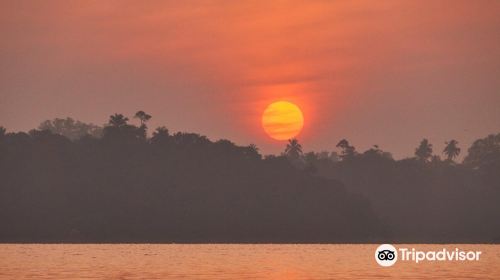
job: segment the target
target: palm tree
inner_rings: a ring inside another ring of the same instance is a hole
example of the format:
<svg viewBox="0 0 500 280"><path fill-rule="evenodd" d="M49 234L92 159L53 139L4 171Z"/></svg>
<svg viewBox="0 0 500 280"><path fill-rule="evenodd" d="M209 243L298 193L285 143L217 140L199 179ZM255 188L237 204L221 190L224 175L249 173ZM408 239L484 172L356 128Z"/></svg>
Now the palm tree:
<svg viewBox="0 0 500 280"><path fill-rule="evenodd" d="M259 152L259 147L258 149L257 145L253 144L250 144L250 145L246 147L247 151L250 153L254 154L258 154Z"/></svg>
<svg viewBox="0 0 500 280"><path fill-rule="evenodd" d="M150 120L152 117L152 116L148 114L141 110L142 111L139 111L135 114L134 118L138 118L140 120L141 124L141 126L144 126L146 122Z"/></svg>
<svg viewBox="0 0 500 280"><path fill-rule="evenodd" d="M109 125L113 126L114 127L122 127L126 125L127 125L128 118L123 116L122 114L115 114L110 116Z"/></svg>
<svg viewBox="0 0 500 280"><path fill-rule="evenodd" d="M260 151L258 150L260 149L256 146L258 145L256 145L252 143L253 144L251 144L247 147L255 151L256 152Z"/></svg>
<svg viewBox="0 0 500 280"><path fill-rule="evenodd" d="M296 138L295 138L287 140L289 141L285 149L285 155L293 159L299 159L302 154L302 147L301 145Z"/></svg>
<svg viewBox="0 0 500 280"><path fill-rule="evenodd" d="M432 144L430 144L428 140L424 138L420 143L419 147L416 148L415 152L415 156L420 160L426 162L431 158L433 150L432 148Z"/></svg>
<svg viewBox="0 0 500 280"><path fill-rule="evenodd" d="M443 151L443 152L447 157L448 161L451 161L460 154L461 150L457 145L458 145L458 141L454 140L450 140L449 142L445 142L446 146Z"/></svg>

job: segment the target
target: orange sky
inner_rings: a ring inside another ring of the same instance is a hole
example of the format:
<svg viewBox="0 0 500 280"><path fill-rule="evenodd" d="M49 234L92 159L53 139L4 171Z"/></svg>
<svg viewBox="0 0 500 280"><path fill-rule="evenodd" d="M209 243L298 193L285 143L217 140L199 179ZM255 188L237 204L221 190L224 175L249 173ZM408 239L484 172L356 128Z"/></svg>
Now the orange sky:
<svg viewBox="0 0 500 280"><path fill-rule="evenodd" d="M346 138L362 151L375 143L399 157L411 155L421 138L428 137L440 153L445 140L456 138L464 149L472 140L500 130L500 2L496 1L3 1L0 5L0 124L11 130L26 130L49 118L69 116L101 125L111 113L120 112L131 115L140 108L153 116L151 126L165 125L173 132L180 130L199 132L213 139L228 138L241 145L256 143L264 153L281 151L284 145L267 137L260 125L261 113L271 101L286 100L298 104L304 112L305 126L299 138L306 150L333 150L339 139Z"/></svg>

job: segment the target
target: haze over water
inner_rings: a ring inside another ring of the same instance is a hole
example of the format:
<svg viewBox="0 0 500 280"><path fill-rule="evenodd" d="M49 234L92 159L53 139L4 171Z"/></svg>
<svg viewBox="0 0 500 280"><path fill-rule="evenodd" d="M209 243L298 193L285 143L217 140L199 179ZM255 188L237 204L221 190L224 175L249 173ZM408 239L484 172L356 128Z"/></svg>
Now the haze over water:
<svg viewBox="0 0 500 280"><path fill-rule="evenodd" d="M0 279L375 279L389 277L400 279L464 279L468 278L487 279L497 279L500 275L500 245L447 245L403 245L409 248L414 247L420 251L437 250L444 248L483 251L479 262L424 262L418 264L398 261L393 267L385 268L378 266L374 259L374 251L379 244L359 245L248 245L206 244L199 245L158 244L118 244L114 245L60 244L1 244L0 249Z"/></svg>

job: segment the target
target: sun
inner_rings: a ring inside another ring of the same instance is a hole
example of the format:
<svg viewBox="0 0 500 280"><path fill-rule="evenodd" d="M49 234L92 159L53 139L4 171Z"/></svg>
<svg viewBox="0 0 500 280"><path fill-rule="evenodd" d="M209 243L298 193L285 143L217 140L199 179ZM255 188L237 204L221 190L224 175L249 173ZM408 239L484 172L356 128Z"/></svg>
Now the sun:
<svg viewBox="0 0 500 280"><path fill-rule="evenodd" d="M276 140L287 140L296 137L301 131L304 124L304 120L302 112L298 106L292 103L284 101L278 101L267 106L262 115L262 125L266 133L272 138Z"/></svg>

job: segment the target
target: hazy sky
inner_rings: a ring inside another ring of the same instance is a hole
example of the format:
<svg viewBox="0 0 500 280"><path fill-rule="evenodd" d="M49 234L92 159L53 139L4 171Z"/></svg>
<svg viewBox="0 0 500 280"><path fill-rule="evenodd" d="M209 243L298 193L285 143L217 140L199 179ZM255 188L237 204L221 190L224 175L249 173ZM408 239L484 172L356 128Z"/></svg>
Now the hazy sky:
<svg viewBox="0 0 500 280"><path fill-rule="evenodd" d="M361 151L375 144L399 157L411 155L423 136L431 140L437 152L441 152L444 140L457 139L465 151L473 139L500 132L500 1L1 1L0 9L0 123L10 131L32 129L45 119L69 116L87 122L102 124L116 111L130 116L142 109L153 116L150 126L166 125L172 132L182 130L202 133L212 139L227 138L241 145L255 143L266 153L281 151L284 144L266 136L260 124L261 113L270 102L278 100L292 101L304 110L305 126L299 138L306 150L333 150L340 139L346 138Z"/></svg>

